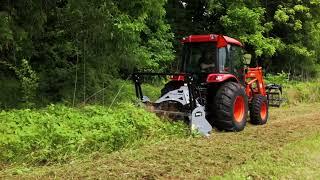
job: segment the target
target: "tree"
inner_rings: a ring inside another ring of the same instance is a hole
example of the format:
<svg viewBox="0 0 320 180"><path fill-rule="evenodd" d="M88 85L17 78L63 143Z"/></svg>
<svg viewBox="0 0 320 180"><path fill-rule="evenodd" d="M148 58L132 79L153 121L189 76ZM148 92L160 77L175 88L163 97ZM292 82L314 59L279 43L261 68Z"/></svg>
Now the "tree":
<svg viewBox="0 0 320 180"><path fill-rule="evenodd" d="M168 13L167 18L173 28L176 37L180 38L187 35L192 34L215 33L228 35L235 38L239 38L245 45L245 49L254 55L260 64L265 66L273 72L287 71L296 77L301 76L307 76L314 77L317 70L317 55L319 50L315 44L319 41L313 39L318 35L317 25L320 19L319 12L319 1L315 0L311 1L302 1L298 0L292 1L274 1L270 0L252 1L236 0L238 1L226 0L210 0L192 1L185 0L181 1L168 1L167 10Z"/></svg>
<svg viewBox="0 0 320 180"><path fill-rule="evenodd" d="M164 7L165 1L147 0L140 1L124 0L117 1L113 0L100 0L96 1L82 0L62 0L46 1L36 0L16 1L10 0L0 6L1 21L0 30L0 47L1 61L6 62L1 65L6 72L11 70L3 64L8 64L18 68L23 59L27 60L33 69L39 77L39 88L37 94L44 101L54 102L64 100L69 101L73 98L74 87L76 83L76 96L79 102L84 101L88 95L100 90L106 84L111 87L110 81L114 78L119 78L121 69L125 70L128 76L134 68L159 69L165 69L165 65L174 58L171 40L173 36L169 25L164 20L165 12Z"/></svg>

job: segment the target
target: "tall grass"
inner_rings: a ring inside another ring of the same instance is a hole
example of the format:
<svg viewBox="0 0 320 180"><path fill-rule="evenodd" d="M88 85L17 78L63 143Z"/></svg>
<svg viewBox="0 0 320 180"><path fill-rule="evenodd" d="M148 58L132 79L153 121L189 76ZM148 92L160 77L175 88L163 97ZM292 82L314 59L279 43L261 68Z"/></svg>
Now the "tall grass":
<svg viewBox="0 0 320 180"><path fill-rule="evenodd" d="M311 103L320 102L320 81L318 80L314 81L306 82L292 82L285 85L284 94L287 100L287 104L291 104L306 103Z"/></svg>
<svg viewBox="0 0 320 180"><path fill-rule="evenodd" d="M87 98L88 103L95 104L102 104L107 106L114 105L125 102L131 103L137 101L136 97L134 85L132 81L126 80L115 79L109 86L104 89L102 89L95 93L91 95L90 94L88 100ZM154 101L160 97L160 93L161 87L165 86L164 85L164 82L160 81L156 81L153 85L147 83L143 83L142 85L143 95L147 95L150 99Z"/></svg>
<svg viewBox="0 0 320 180"><path fill-rule="evenodd" d="M71 108L61 105L52 105L46 108L39 110L20 110L2 111L0 114L0 160L7 163L20 162L37 164L55 162L63 162L67 161L71 158L94 152L110 152L118 150L125 147L129 147L140 141L146 142L150 140L159 140L164 138L184 136L187 132L185 125L181 123L172 123L161 120L155 115L133 105L128 103L118 105L110 110L100 106L89 106L82 108Z"/></svg>

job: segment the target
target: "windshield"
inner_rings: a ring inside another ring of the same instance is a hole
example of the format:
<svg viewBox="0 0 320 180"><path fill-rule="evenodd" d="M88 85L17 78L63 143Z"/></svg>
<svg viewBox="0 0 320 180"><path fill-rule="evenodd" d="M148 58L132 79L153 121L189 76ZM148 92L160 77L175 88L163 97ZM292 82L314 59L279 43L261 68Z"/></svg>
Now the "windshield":
<svg viewBox="0 0 320 180"><path fill-rule="evenodd" d="M207 73L216 71L217 67L216 65L217 55L216 43L211 42L209 43L188 43L184 44L183 55L182 71L188 73Z"/></svg>

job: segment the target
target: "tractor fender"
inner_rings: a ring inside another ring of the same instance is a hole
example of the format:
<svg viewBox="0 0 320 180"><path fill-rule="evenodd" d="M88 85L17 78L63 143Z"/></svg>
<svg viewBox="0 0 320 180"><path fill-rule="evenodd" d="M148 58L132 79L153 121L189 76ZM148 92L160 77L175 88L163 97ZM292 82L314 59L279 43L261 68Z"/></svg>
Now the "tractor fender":
<svg viewBox="0 0 320 180"><path fill-rule="evenodd" d="M208 82L206 83L219 83L224 82L231 81L239 83L239 81L234 75L230 74L209 74L206 81Z"/></svg>

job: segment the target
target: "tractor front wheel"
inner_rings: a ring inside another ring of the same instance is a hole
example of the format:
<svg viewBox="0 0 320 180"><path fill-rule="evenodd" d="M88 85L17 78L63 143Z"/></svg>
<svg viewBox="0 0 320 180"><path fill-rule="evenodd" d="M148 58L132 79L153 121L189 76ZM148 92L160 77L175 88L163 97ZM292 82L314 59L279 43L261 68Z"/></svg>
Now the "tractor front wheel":
<svg viewBox="0 0 320 180"><path fill-rule="evenodd" d="M246 123L248 108L248 99L245 92L244 88L240 84L233 82L227 82L219 88L215 96L213 103L209 108L210 112L213 112L210 120L217 129L223 131L241 131L245 128Z"/></svg>
<svg viewBox="0 0 320 180"><path fill-rule="evenodd" d="M259 94L257 95L255 95L252 101L250 111L250 122L253 124L258 125L262 125L267 123L268 117L268 102L267 97L263 96Z"/></svg>

